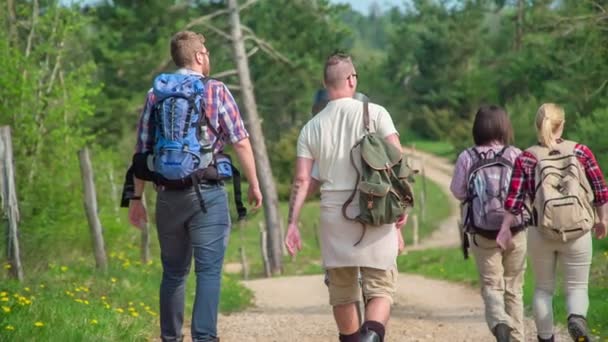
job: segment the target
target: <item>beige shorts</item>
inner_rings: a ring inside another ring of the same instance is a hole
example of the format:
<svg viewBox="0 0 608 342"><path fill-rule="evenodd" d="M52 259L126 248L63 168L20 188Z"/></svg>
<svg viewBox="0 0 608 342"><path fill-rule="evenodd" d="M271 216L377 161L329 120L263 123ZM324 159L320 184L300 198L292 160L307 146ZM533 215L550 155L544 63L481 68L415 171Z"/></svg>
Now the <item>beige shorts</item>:
<svg viewBox="0 0 608 342"><path fill-rule="evenodd" d="M393 304L393 296L395 292L397 271L394 267L386 270L364 267L341 267L339 268L332 268L327 270L327 277L329 293L329 301L332 306L342 305L361 301L361 288L358 280L359 270L361 273L363 294L364 294L366 301L379 297L386 298Z"/></svg>

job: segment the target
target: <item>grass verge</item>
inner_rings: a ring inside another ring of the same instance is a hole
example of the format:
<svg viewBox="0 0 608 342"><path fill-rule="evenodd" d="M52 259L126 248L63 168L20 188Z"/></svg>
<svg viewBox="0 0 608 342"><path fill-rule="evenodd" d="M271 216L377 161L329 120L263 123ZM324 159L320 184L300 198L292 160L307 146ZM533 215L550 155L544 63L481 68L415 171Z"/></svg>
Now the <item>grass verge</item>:
<svg viewBox="0 0 608 342"><path fill-rule="evenodd" d="M158 308L158 296L161 274L158 248L154 232L151 237L152 261L145 264L139 260L139 233L123 224L121 241L108 247L108 269L106 273L96 272L91 255L74 254L61 259L49 258L50 262L42 260L26 260L25 267L26 280L22 283L0 276L0 341L147 341L159 335ZM252 303L252 293L233 276L223 275L220 311L226 313L242 310ZM186 285L186 318L189 318L194 295L195 277L191 274ZM112 232L114 227L105 226L107 232ZM3 264L4 269L10 268L9 264Z"/></svg>

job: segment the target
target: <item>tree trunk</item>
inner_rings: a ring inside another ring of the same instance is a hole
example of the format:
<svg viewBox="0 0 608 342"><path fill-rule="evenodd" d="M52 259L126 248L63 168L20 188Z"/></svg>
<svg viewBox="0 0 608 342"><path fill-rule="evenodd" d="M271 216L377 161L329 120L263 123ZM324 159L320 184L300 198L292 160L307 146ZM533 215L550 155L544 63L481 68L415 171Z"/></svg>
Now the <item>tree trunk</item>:
<svg viewBox="0 0 608 342"><path fill-rule="evenodd" d="M8 244L7 253L8 251L8 260L11 267L10 271L11 275L22 281L24 276L20 256L20 251L18 235L19 210L14 177L11 131L9 126L2 126L0 129L0 184L3 208L2 208L7 218Z"/></svg>
<svg viewBox="0 0 608 342"><path fill-rule="evenodd" d="M93 172L89 156L88 150L86 147L78 152L83 183L84 195L84 205L91 233L96 263L97 268L105 272L107 269L107 261L101 224L97 214L97 209L96 192L94 182Z"/></svg>
<svg viewBox="0 0 608 342"><path fill-rule="evenodd" d="M272 274L280 274L282 270L281 229L281 221L278 204L278 196L266 148L262 129L257 109L249 68L241 27L237 0L228 0L228 5L230 16L231 36L233 51L239 77L242 96L248 123L248 128L251 134L251 140L256 163L257 173L264 199L264 206L266 221L270 265Z"/></svg>

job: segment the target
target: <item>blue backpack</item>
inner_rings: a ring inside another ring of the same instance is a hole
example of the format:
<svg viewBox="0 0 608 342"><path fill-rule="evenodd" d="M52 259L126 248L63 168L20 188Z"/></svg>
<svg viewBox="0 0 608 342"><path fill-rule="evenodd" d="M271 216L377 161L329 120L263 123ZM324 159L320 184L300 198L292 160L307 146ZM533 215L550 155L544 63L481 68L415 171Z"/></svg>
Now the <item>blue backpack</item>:
<svg viewBox="0 0 608 342"><path fill-rule="evenodd" d="M173 74L161 74L153 81L153 92L156 98L156 103L153 112L155 125L154 166L154 170L161 179L160 183L185 179L194 176L198 170L206 168L211 164L213 157L213 147L207 130L209 125L204 110L205 79L195 75Z"/></svg>

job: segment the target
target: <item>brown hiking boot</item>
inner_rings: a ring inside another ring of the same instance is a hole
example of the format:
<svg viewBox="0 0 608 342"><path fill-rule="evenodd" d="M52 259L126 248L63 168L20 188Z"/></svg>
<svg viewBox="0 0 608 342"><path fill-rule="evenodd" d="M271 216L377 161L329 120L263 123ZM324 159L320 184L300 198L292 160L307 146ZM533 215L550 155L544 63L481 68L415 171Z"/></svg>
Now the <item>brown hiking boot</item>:
<svg viewBox="0 0 608 342"><path fill-rule="evenodd" d="M538 340L538 342L554 342L554 336L552 336L549 338L548 339L544 339L539 336L537 336Z"/></svg>

